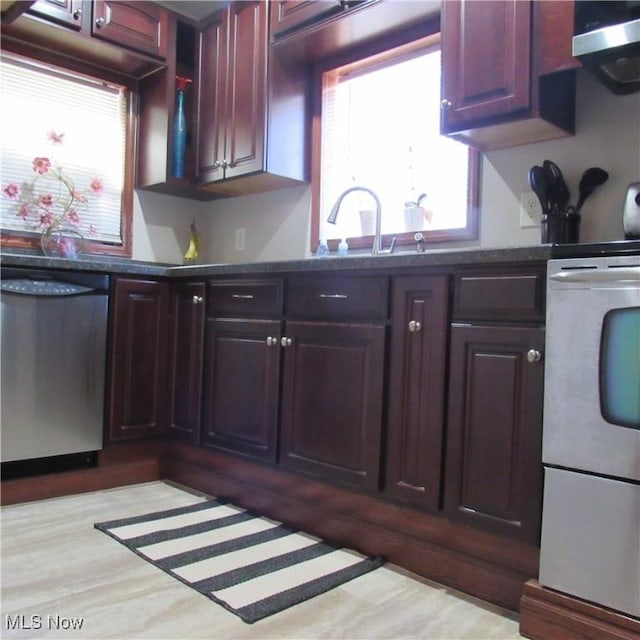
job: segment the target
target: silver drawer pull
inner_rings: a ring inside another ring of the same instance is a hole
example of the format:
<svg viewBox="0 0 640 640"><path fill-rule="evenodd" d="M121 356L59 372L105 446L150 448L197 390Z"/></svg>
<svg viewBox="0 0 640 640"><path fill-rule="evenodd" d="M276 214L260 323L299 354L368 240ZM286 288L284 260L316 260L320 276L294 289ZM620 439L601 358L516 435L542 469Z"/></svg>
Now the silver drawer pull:
<svg viewBox="0 0 640 640"><path fill-rule="evenodd" d="M251 294L232 294L232 298L237 299L252 299L255 297Z"/></svg>
<svg viewBox="0 0 640 640"><path fill-rule="evenodd" d="M318 297L324 299L348 299L348 295L342 294L319 294Z"/></svg>
<svg viewBox="0 0 640 640"><path fill-rule="evenodd" d="M535 349L530 349L529 351L528 349L526 356L527 360L529 363L533 363L541 361L542 357L542 353L539 350Z"/></svg>
<svg viewBox="0 0 640 640"><path fill-rule="evenodd" d="M193 295L192 299L192 303L195 304L199 304L203 303L203 296Z"/></svg>
<svg viewBox="0 0 640 640"><path fill-rule="evenodd" d="M422 323L419 321L411 320L408 325L409 332L413 333L420 332L422 329Z"/></svg>

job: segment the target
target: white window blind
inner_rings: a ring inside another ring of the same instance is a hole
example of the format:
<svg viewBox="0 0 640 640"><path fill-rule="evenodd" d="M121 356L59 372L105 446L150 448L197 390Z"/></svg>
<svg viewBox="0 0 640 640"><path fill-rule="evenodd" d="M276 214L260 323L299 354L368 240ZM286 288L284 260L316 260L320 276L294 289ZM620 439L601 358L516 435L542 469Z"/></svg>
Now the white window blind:
<svg viewBox="0 0 640 640"><path fill-rule="evenodd" d="M104 82L24 60L3 55L0 65L0 144L2 189L0 224L3 230L22 232L39 232L38 219L44 209L32 206L20 209L21 203L36 200L47 193L60 200L69 193L64 184L52 174L38 180L34 189L32 183L37 174L33 168L34 158L46 158L70 180L74 190L81 194L78 202L76 224L86 238L105 243L122 244L121 212L125 170L127 96L125 87ZM7 188L10 184L19 185L20 195L17 199L8 197ZM58 145L51 141L57 136L62 136ZM25 218L27 209L31 214Z"/></svg>
<svg viewBox="0 0 640 640"><path fill-rule="evenodd" d="M440 135L440 51L436 46L409 56L403 56L380 63L362 64L354 68L347 66L324 72L323 77L321 164L320 235L327 239L365 235L359 212L375 209L375 201L363 191L350 194L343 201L336 225L324 223L341 192L352 186L368 187L378 195L382 204L382 233L393 234L409 231L404 213L405 203L416 202L421 194L427 194L422 204L431 211L431 222L425 222L424 230L460 229L467 225L468 198L469 150L465 145Z"/></svg>

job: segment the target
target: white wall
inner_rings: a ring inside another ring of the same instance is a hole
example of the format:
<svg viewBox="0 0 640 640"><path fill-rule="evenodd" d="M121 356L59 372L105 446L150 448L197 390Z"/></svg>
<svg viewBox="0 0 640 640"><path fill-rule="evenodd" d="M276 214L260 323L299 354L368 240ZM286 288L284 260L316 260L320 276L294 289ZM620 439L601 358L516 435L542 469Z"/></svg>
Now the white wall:
<svg viewBox="0 0 640 640"><path fill-rule="evenodd" d="M594 193L583 207L581 241L622 240L622 206L627 184L640 180L640 92L623 97L612 94L585 70L579 69L577 81L576 136L486 153L482 162L480 224L479 240L473 242L438 244L438 248L466 246L498 247L535 245L540 242L540 229L519 229L519 204L521 192L530 190L527 179L529 168L549 158L561 167L572 194L571 203L576 204L581 173L591 166L600 166L610 173L609 181ZM134 224L134 258L182 264L182 256L187 247L191 219L195 219L203 235L203 249L200 262L246 262L304 258L309 256L310 208L310 187L301 186L268 193L200 203L140 191ZM235 235L238 228L245 228L246 245L243 251L235 251Z"/></svg>
<svg viewBox="0 0 640 640"><path fill-rule="evenodd" d="M534 244L539 242L539 230L519 229L519 199L521 191L528 191L528 169L535 164L541 165L545 159L553 160L561 169L571 192L570 204L575 204L578 197L578 187L583 170L597 165L610 173L609 180L588 199L582 209L581 242L623 239L622 208L627 184L640 179L640 93L623 96L613 95L587 71L580 68L577 79L576 136L486 153L483 163L481 244L489 246Z"/></svg>
<svg viewBox="0 0 640 640"><path fill-rule="evenodd" d="M175 264L184 264L183 256L188 247L191 221L195 221L197 227L202 233L204 242L210 226L210 221L204 214L201 202L178 198L147 191L136 191L134 195L133 230L133 243L132 258L137 260Z"/></svg>

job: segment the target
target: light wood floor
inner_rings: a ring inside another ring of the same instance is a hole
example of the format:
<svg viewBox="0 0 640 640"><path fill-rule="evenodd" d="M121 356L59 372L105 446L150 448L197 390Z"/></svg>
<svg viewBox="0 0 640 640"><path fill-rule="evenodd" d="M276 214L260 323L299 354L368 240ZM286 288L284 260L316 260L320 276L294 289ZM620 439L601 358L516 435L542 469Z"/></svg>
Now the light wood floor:
<svg viewBox="0 0 640 640"><path fill-rule="evenodd" d="M200 498L161 481L140 485L5 507L1 510L2 556L2 614L0 638L105 638L202 639L323 638L419 638L427 640L514 640L519 638L516 616L387 565L329 592L249 626L227 611L143 560L93 527L93 523L189 504ZM74 623L82 628L66 628Z"/></svg>

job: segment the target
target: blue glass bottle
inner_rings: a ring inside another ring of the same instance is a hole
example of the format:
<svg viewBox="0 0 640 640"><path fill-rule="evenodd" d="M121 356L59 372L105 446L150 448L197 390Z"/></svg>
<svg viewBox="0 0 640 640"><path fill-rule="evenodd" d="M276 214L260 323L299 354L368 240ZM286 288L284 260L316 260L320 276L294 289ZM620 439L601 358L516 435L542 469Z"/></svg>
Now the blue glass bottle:
<svg viewBox="0 0 640 640"><path fill-rule="evenodd" d="M184 104L184 97L186 85L192 81L186 78L177 77L178 84L177 97L177 103L173 129L173 146L172 169L172 176L175 178L184 178L184 164L186 145L186 138L187 132L185 111Z"/></svg>
<svg viewBox="0 0 640 640"><path fill-rule="evenodd" d="M184 90L178 90L177 95L177 104L173 130L173 152L172 175L175 178L184 178L184 158L186 146L186 119L184 111Z"/></svg>

